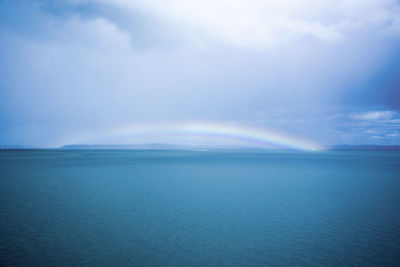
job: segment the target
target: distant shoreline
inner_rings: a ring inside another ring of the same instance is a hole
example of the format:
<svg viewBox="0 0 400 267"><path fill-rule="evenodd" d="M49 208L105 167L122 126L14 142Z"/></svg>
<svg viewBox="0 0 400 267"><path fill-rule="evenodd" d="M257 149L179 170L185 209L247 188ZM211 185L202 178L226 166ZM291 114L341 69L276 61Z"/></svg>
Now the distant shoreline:
<svg viewBox="0 0 400 267"><path fill-rule="evenodd" d="M279 150L296 151L301 149L285 148L270 148L248 147L233 147L203 146L199 145L195 146L166 144L106 144L102 145L98 144L72 144L54 148L50 148L15 146L0 146L0 151L21 150L95 150L160 150L158 151L167 150L188 150L195 151L218 150L255 150L259 151L266 150ZM330 146L324 147L320 150L336 151L334 150L363 151L400 151L400 145L337 145L335 146Z"/></svg>

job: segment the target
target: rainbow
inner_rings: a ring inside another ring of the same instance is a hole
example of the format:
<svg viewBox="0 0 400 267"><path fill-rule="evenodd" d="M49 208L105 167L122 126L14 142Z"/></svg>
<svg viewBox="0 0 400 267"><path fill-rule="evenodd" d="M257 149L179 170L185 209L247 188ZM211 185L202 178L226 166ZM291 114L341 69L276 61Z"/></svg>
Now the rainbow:
<svg viewBox="0 0 400 267"><path fill-rule="evenodd" d="M197 140L216 140L222 142L247 146L258 148L277 148L288 149L311 150L319 150L320 146L311 142L291 137L283 134L262 129L253 128L234 125L204 122L190 122L190 123L142 126L138 125L125 126L114 129L109 135L116 137L131 137L138 141L137 137L152 137L159 141L172 136L176 139L181 140L187 140L190 138Z"/></svg>

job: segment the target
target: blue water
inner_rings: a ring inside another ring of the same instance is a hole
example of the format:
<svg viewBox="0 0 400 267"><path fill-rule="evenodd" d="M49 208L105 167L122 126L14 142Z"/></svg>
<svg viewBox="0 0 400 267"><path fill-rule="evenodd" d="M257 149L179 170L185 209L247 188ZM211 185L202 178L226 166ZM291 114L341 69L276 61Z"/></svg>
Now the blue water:
<svg viewBox="0 0 400 267"><path fill-rule="evenodd" d="M23 151L0 151L0 266L58 266L62 265L117 266L265 266L400 266L400 152L356 151L293 152L287 151L206 151L76 151L27 150Z"/></svg>

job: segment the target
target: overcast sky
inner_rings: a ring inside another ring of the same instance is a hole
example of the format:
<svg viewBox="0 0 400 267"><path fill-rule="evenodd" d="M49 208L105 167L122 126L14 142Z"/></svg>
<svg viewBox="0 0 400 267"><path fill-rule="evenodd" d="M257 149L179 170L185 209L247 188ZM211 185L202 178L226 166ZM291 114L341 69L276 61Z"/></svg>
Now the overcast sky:
<svg viewBox="0 0 400 267"><path fill-rule="evenodd" d="M134 143L139 139L114 136L115 129L183 123L200 122L263 129L323 145L346 144L400 144L400 2L393 0L114 0L66 0L62 1L0 0L0 145L21 145L53 147L74 143ZM173 137L161 140L148 138L141 136L140 142L180 142Z"/></svg>

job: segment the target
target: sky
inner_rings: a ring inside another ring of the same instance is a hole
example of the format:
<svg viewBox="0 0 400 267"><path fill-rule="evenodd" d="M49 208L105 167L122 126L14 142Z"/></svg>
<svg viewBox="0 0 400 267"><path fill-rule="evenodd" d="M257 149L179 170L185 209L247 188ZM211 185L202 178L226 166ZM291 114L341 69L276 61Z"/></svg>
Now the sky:
<svg viewBox="0 0 400 267"><path fill-rule="evenodd" d="M0 0L0 145L20 145L38 147L57 147L67 144L178 143L195 144L210 143L214 145L230 143L221 129L242 133L266 132L292 140L300 140L323 146L347 144L352 145L365 144L400 145L400 1L396 0L190 0ZM179 131L192 123L205 127L194 134ZM173 125L178 125L175 131L168 131ZM201 139L201 134L210 132L205 138Z"/></svg>

